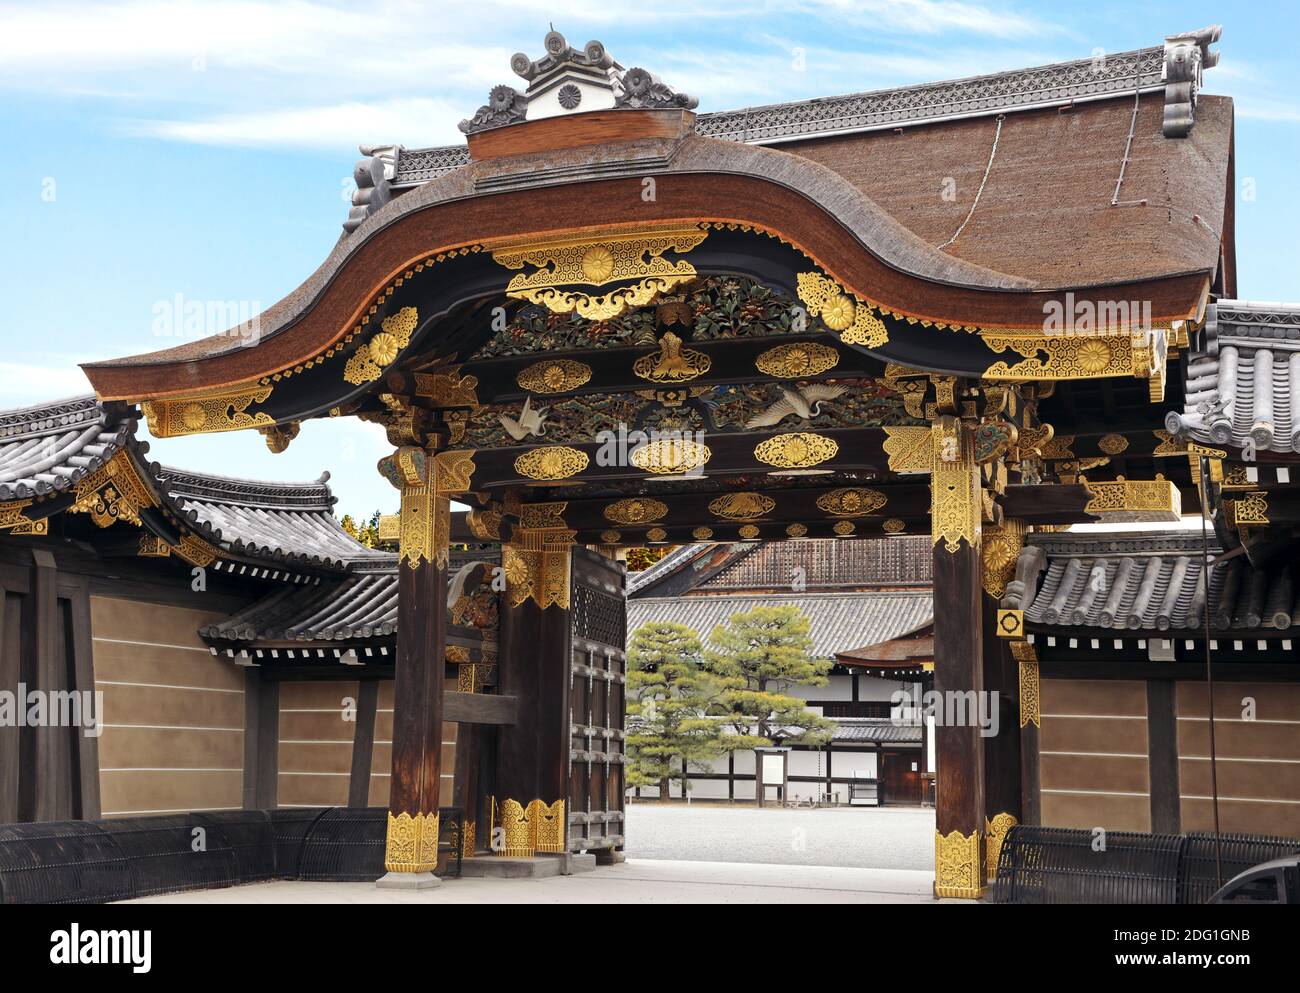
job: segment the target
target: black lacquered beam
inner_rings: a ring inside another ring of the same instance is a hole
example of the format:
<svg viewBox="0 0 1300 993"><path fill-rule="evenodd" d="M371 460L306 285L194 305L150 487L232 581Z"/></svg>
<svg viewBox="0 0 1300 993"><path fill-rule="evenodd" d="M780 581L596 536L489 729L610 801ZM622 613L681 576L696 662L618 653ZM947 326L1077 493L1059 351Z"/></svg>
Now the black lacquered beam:
<svg viewBox="0 0 1300 993"><path fill-rule="evenodd" d="M520 373L551 358L584 365L590 369L590 378L584 383L562 393L545 394L547 400L586 394L625 392L653 389L679 389L743 382L795 381L794 377L774 377L759 370L755 363L760 355L780 346L792 344L815 344L834 349L839 357L835 366L813 375L797 377L801 379L854 378L877 375L884 369L881 363L854 349L841 345L832 335L787 335L684 343L684 347L708 357L709 369L685 382L658 381L637 376L633 368L638 359L658 354L655 346L636 347L622 346L605 349L556 353L552 356L540 353L469 363L460 367L460 375L472 375L478 379L477 393L480 401L496 403L520 401L527 395L539 396L538 392L521 387L518 380Z"/></svg>

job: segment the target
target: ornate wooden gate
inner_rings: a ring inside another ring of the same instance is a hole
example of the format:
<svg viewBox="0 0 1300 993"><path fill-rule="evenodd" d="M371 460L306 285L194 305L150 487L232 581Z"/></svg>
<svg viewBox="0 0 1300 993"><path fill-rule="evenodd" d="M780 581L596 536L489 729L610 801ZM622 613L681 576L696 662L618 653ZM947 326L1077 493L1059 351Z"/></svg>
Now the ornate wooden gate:
<svg viewBox="0 0 1300 993"><path fill-rule="evenodd" d="M623 569L617 562L577 546L572 553L572 605L569 698L569 851L595 851L603 860L617 860L624 841L624 727L626 676L625 655L626 611L623 593Z"/></svg>

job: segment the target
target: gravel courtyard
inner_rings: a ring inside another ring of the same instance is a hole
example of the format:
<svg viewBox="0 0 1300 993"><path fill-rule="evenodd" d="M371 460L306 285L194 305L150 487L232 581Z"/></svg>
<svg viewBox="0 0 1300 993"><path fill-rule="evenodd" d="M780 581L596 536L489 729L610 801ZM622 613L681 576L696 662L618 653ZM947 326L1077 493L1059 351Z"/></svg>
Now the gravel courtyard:
<svg viewBox="0 0 1300 993"><path fill-rule="evenodd" d="M867 808L789 809L703 804L659 806L656 802L631 802L627 805L626 856L636 859L757 863L933 871L935 818L933 808Z"/></svg>

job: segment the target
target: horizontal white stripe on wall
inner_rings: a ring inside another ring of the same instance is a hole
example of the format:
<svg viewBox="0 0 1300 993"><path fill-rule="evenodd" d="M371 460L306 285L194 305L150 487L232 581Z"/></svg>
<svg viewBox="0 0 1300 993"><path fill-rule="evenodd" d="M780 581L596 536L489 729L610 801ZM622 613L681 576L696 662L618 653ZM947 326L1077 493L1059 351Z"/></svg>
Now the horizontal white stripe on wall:
<svg viewBox="0 0 1300 993"><path fill-rule="evenodd" d="M214 731L243 733L243 727L188 726L184 725L123 724L112 724L106 723L102 725L105 729L116 728L127 728L161 730L192 731Z"/></svg>
<svg viewBox="0 0 1300 993"><path fill-rule="evenodd" d="M338 715L343 712L342 705L338 707L314 708L280 708L280 714L295 713L322 713Z"/></svg>
<svg viewBox="0 0 1300 993"><path fill-rule="evenodd" d="M219 767L197 768L171 767L113 767L113 768L100 768L100 773L121 772L151 772L215 773L242 772L242 768L223 768Z"/></svg>
<svg viewBox="0 0 1300 993"><path fill-rule="evenodd" d="M152 688L161 688L242 695L243 689L231 689L173 684L161 684L108 680L98 679L94 682L97 687L104 686L118 686Z"/></svg>
<svg viewBox="0 0 1300 993"><path fill-rule="evenodd" d="M1150 797L1148 792L1132 792L1089 790L1045 789L1040 789L1041 793L1088 796L1107 796Z"/></svg>
<svg viewBox="0 0 1300 993"><path fill-rule="evenodd" d="M1253 720L1247 720L1240 718L1228 718L1220 716L1216 713L1215 724L1263 724L1300 726L1300 720L1278 719L1269 719L1257 718ZM1208 716L1179 716L1176 720L1183 721L1208 723Z"/></svg>
<svg viewBox="0 0 1300 993"><path fill-rule="evenodd" d="M350 777L350 771L346 772L320 772L300 771L280 770L277 775L284 776L320 776L343 777Z"/></svg>
<svg viewBox="0 0 1300 993"><path fill-rule="evenodd" d="M1300 759L1235 757L1216 756L1215 761L1219 763L1228 762L1253 763L1294 764L1300 765ZM1180 759L1199 761L1211 761L1209 756L1184 756Z"/></svg>
<svg viewBox="0 0 1300 993"><path fill-rule="evenodd" d="M1146 715L1113 715L1091 714L1056 713L1042 712L1041 717L1080 719L1115 720L1127 720L1146 721Z"/></svg>
<svg viewBox="0 0 1300 993"><path fill-rule="evenodd" d="M314 740L292 739L280 739L280 744L310 745L323 744L334 744L353 745L353 739L326 739Z"/></svg>
<svg viewBox="0 0 1300 993"><path fill-rule="evenodd" d="M1227 801L1245 803L1300 805L1300 800L1290 799L1264 798L1231 797L1222 795L1218 798L1221 803ZM1189 800L1197 800L1212 801L1212 796L1207 796L1182 794L1180 799Z"/></svg>
<svg viewBox="0 0 1300 993"><path fill-rule="evenodd" d="M1148 758L1147 753L1119 753L1097 752L1065 751L1040 751L1040 755L1073 756L1104 757L1117 757L1143 759L1144 760Z"/></svg>
<svg viewBox="0 0 1300 993"><path fill-rule="evenodd" d="M197 647L193 646L120 639L116 639L94 636L91 641L108 644L119 644L135 646L163 648L197 652L210 657L211 653L207 646ZM228 809L226 808L212 808L216 809Z"/></svg>

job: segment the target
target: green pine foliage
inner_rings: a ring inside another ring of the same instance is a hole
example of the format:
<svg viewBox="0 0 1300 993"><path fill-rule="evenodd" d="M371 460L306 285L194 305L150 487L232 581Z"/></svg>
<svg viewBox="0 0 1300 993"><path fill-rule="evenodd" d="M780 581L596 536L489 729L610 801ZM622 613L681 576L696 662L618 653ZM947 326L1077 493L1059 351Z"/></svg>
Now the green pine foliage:
<svg viewBox="0 0 1300 993"><path fill-rule="evenodd" d="M700 666L702 646L698 634L686 626L668 622L651 622L640 627L634 634L628 648L627 746L628 750L627 781L630 786L659 786L661 799L668 799L670 781L684 782L687 766L703 767L710 760L725 753L731 743L724 743L724 722L709 713L724 689L719 681Z"/></svg>
<svg viewBox="0 0 1300 993"><path fill-rule="evenodd" d="M797 607L760 607L748 612L733 614L726 626L719 626L711 633L704 655L704 666L725 685L718 711L726 715L736 734L727 736L729 748L746 748L772 744L778 731L784 742L818 745L830 740L836 723L807 710L802 700L787 693L792 686L826 686L832 660L814 658L809 620Z"/></svg>

